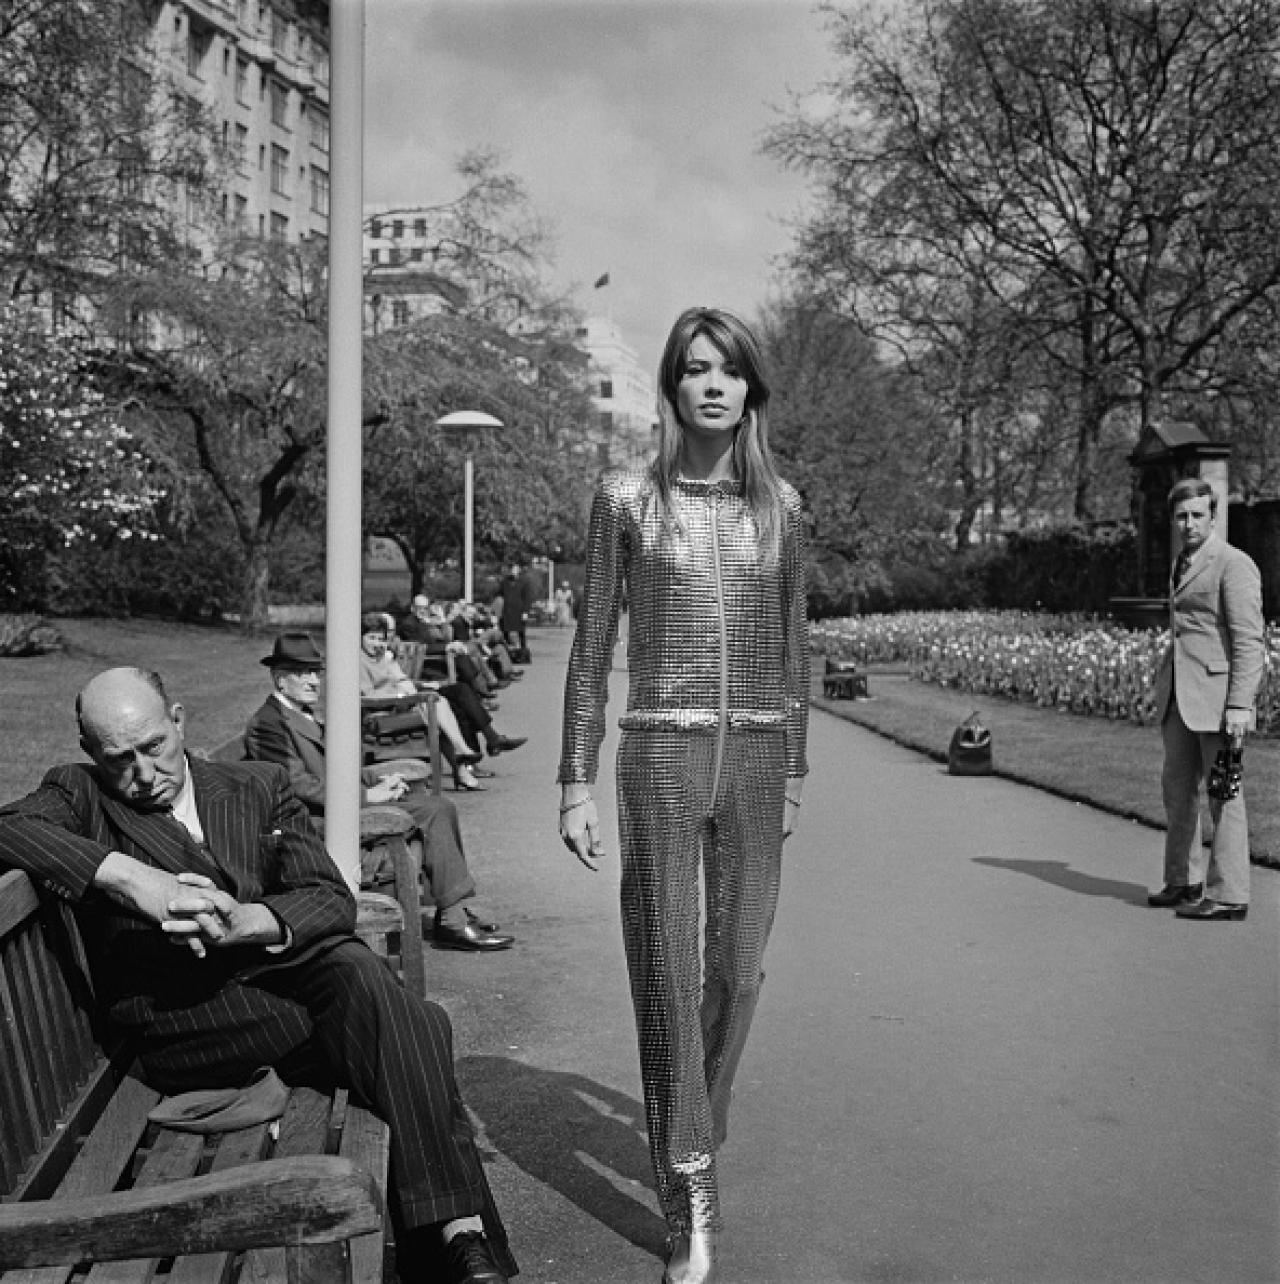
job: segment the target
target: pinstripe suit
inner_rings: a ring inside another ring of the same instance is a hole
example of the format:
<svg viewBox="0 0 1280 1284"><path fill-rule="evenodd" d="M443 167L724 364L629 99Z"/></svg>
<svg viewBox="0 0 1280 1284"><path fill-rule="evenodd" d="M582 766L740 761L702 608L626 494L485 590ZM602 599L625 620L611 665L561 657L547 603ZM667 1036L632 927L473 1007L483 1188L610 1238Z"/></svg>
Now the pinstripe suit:
<svg viewBox="0 0 1280 1284"><path fill-rule="evenodd" d="M451 1027L445 1010L403 990L385 964L353 937L355 903L278 765L257 763L219 764L188 760L205 845L198 844L171 815L136 810L104 791L94 767L80 764L53 768L33 794L0 809L0 864L20 868L78 909L99 998L115 1027L135 1039L146 1077L162 1091L240 1084L260 1065L275 1065L288 1081L344 1082L386 1120L392 1132L392 1173L401 1223L412 1228L483 1211L491 1244L515 1273L454 1077ZM170 942L154 925L124 912L92 886L99 863L113 849L160 870L202 873L239 901L264 903L289 930L290 948L275 956L251 945L212 951L203 960Z"/></svg>

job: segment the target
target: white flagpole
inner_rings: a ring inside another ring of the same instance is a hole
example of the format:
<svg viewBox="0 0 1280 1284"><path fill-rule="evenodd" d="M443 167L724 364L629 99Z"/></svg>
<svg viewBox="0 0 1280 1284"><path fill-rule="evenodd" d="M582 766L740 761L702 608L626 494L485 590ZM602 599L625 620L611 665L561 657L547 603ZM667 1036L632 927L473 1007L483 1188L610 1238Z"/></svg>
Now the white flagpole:
<svg viewBox="0 0 1280 1284"><path fill-rule="evenodd" d="M361 600L362 355L363 85L365 0L331 0L331 157L329 235L328 401L326 619L326 846L354 892L360 888L359 829L361 745L358 662Z"/></svg>

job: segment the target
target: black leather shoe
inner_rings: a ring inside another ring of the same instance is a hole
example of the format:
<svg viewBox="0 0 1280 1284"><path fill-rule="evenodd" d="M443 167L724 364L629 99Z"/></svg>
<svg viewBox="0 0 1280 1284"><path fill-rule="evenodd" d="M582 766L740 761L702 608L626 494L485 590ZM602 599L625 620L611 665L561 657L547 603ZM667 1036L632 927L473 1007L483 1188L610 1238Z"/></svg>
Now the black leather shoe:
<svg viewBox="0 0 1280 1284"><path fill-rule="evenodd" d="M497 1266L484 1235L477 1232L465 1231L453 1236L444 1247L448 1267L450 1284L508 1284L508 1276Z"/></svg>
<svg viewBox="0 0 1280 1284"><path fill-rule="evenodd" d="M499 930L500 924L492 919L491 915L483 914L475 910L469 905L464 905L464 912L469 923L482 932L493 933Z"/></svg>
<svg viewBox="0 0 1280 1284"><path fill-rule="evenodd" d="M501 753L519 748L526 743L528 737L509 737L493 733L488 738L488 752L491 757L496 757Z"/></svg>
<svg viewBox="0 0 1280 1284"><path fill-rule="evenodd" d="M1200 901L1203 895L1204 883L1198 883L1193 885L1166 885L1160 892L1149 894L1147 899L1149 906L1167 908Z"/></svg>
<svg viewBox="0 0 1280 1284"><path fill-rule="evenodd" d="M485 931L469 921L464 927L455 927L443 924L437 913L433 929L433 944L438 948L478 952L490 952L510 948L514 943L514 937Z"/></svg>
<svg viewBox="0 0 1280 1284"><path fill-rule="evenodd" d="M1193 905L1184 905L1179 907L1174 911L1178 918L1208 921L1242 921L1247 917L1248 905L1218 902L1208 899L1204 899Z"/></svg>

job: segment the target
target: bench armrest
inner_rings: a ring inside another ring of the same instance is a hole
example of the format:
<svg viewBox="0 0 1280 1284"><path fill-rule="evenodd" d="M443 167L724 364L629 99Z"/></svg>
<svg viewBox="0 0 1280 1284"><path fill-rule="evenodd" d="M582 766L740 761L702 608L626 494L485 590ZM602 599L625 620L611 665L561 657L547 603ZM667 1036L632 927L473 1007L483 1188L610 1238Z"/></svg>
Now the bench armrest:
<svg viewBox="0 0 1280 1284"><path fill-rule="evenodd" d="M327 1156L302 1156L248 1164L204 1176L171 1181L157 1186L88 1197L0 1204L0 1269L58 1265L333 1242L381 1229L384 1203L373 1176L343 1158Z"/></svg>

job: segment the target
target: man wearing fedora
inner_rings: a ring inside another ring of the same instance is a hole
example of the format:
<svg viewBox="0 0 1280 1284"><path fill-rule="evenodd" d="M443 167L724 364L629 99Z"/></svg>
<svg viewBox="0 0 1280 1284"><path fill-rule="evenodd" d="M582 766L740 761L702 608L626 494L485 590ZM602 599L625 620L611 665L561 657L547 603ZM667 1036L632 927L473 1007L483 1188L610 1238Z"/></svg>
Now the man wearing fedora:
<svg viewBox="0 0 1280 1284"><path fill-rule="evenodd" d="M406 811L413 820L416 832L410 846L420 846L423 871L436 911L432 938L437 947L479 952L510 948L515 938L498 932L492 917L474 907L476 887L465 856L457 810L452 802L406 780L392 762L362 769L363 805L393 805ZM295 794L314 817L324 816L326 797L325 729L316 716L325 657L307 632L287 632L276 638L271 654L260 661L269 670L274 690L247 723L243 742L246 759L277 763L286 768Z"/></svg>

